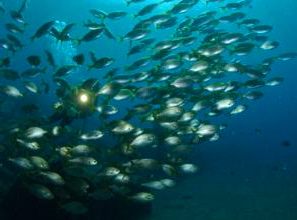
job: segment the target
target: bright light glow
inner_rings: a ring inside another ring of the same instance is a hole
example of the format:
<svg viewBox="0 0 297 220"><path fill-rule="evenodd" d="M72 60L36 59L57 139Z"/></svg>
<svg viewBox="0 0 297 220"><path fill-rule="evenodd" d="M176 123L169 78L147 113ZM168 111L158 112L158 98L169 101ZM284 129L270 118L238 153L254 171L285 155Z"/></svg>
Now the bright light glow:
<svg viewBox="0 0 297 220"><path fill-rule="evenodd" d="M80 97L79 97L81 102L84 103L88 102L89 98L87 94L81 94Z"/></svg>

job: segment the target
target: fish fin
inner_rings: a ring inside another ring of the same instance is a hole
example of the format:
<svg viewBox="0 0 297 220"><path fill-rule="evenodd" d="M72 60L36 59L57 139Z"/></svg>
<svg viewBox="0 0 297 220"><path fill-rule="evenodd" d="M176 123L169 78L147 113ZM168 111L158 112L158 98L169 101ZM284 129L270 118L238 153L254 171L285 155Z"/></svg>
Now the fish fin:
<svg viewBox="0 0 297 220"><path fill-rule="evenodd" d="M131 2L131 0L126 0L127 7L128 6L130 6Z"/></svg>

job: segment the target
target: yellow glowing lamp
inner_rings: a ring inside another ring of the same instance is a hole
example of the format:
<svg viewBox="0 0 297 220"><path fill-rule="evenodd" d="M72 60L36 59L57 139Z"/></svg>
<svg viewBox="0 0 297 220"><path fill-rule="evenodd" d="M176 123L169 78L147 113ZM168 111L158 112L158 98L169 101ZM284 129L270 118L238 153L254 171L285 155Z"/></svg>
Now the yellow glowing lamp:
<svg viewBox="0 0 297 220"><path fill-rule="evenodd" d="M74 89L73 93L75 101L74 103L77 109L80 113L81 114L94 112L95 107L94 107L96 99L95 94L91 91L84 89Z"/></svg>
<svg viewBox="0 0 297 220"><path fill-rule="evenodd" d="M87 93L83 93L79 95L79 99L80 103L84 104L89 102L89 95Z"/></svg>

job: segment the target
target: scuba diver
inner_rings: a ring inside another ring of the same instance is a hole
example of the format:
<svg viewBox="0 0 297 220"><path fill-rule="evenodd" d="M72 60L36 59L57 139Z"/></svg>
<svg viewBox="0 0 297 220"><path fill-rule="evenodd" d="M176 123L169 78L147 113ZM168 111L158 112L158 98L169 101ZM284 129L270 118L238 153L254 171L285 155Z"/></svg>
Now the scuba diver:
<svg viewBox="0 0 297 220"><path fill-rule="evenodd" d="M60 78L55 80L59 87L56 91L56 95L62 100L54 104L54 108L55 112L49 117L49 122L52 123L56 121L60 121L60 124L63 128L67 125L71 124L74 119L79 119L85 118L93 114L96 109L96 105L98 98L97 92L99 88L99 83L97 79L91 78L85 81L81 85L70 87L68 83Z"/></svg>

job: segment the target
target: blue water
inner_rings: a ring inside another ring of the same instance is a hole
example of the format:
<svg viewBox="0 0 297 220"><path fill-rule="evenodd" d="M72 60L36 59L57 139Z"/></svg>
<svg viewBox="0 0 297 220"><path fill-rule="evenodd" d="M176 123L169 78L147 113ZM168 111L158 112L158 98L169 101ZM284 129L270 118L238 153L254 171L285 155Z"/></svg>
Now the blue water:
<svg viewBox="0 0 297 220"><path fill-rule="evenodd" d="M180 176L177 187L163 192L157 192L151 219L167 219L176 220L183 219L238 220L259 219L292 220L297 219L297 194L295 189L297 182L297 131L296 127L297 119L297 92L296 88L297 76L297 59L289 61L280 61L273 64L270 76L284 76L284 82L274 87L267 87L259 89L265 94L261 99L253 101L242 101L250 106L244 113L233 116L220 116L213 119L214 123L227 124L227 128L220 133L220 140L213 142L208 142L197 145L193 153L190 157L191 161L198 164L202 170L196 174ZM61 1L55 0L29 0L27 9L25 9L25 18L29 25L23 35L19 35L29 44L28 40L37 29L41 25L50 20L57 20L69 23L77 23L71 34L75 36L80 36L88 30L81 26L82 21L92 18L88 9L96 8L107 12L118 11L129 11L129 16L118 21L106 21L107 27L117 36L122 36L133 28L134 23L131 16L146 4L156 2L152 0L127 7L123 0L112 0L106 1L84 0ZM244 59L248 63L254 63L270 56L288 52L297 52L297 2L293 0L253 0L251 8L244 9L247 15L258 19L264 24L273 25L273 31L269 33L270 39L279 41L280 45L277 49L267 52L256 52ZM127 59L126 54L129 48L129 42L119 43L104 37L104 39L83 44L75 49L79 53L87 53L91 49L96 52L97 57L112 57L116 60L113 66L124 67L143 55L136 55ZM9 116L21 119L21 112L18 108L20 104L36 102L44 115L49 116L52 112L52 106L56 99L53 88L48 96L44 94L37 96L33 94L26 97L26 101L10 102L9 106L16 110ZM43 49L50 47L50 38L42 37L19 52L12 59L12 68L20 72L29 67L23 58L29 55L43 53ZM101 80L109 68L88 72L82 69L65 78L70 82L74 84L91 77L96 77ZM0 16L0 38L4 38L7 32L4 26L10 19L8 13ZM7 9L18 8L22 1L3 1ZM200 11L205 8L202 3L198 3L198 7L190 10L187 15L198 15ZM158 7L155 14L159 13L170 8L172 4L167 3ZM159 31L155 37L165 38L169 36L170 30ZM88 128L95 128L100 122L92 123L92 118L87 121ZM21 88L21 83L2 80L0 84L9 83ZM0 58L7 55L6 51L0 48ZM77 120L73 126L81 126L83 120ZM121 106L129 105L129 102L121 102ZM284 141L288 141L291 146L284 146ZM50 73L44 79L51 81ZM211 4L216 9L216 2ZM47 69L51 73L51 66ZM223 1L226 3L235 1ZM121 69L119 73L125 73ZM52 81L50 86L54 88Z"/></svg>

